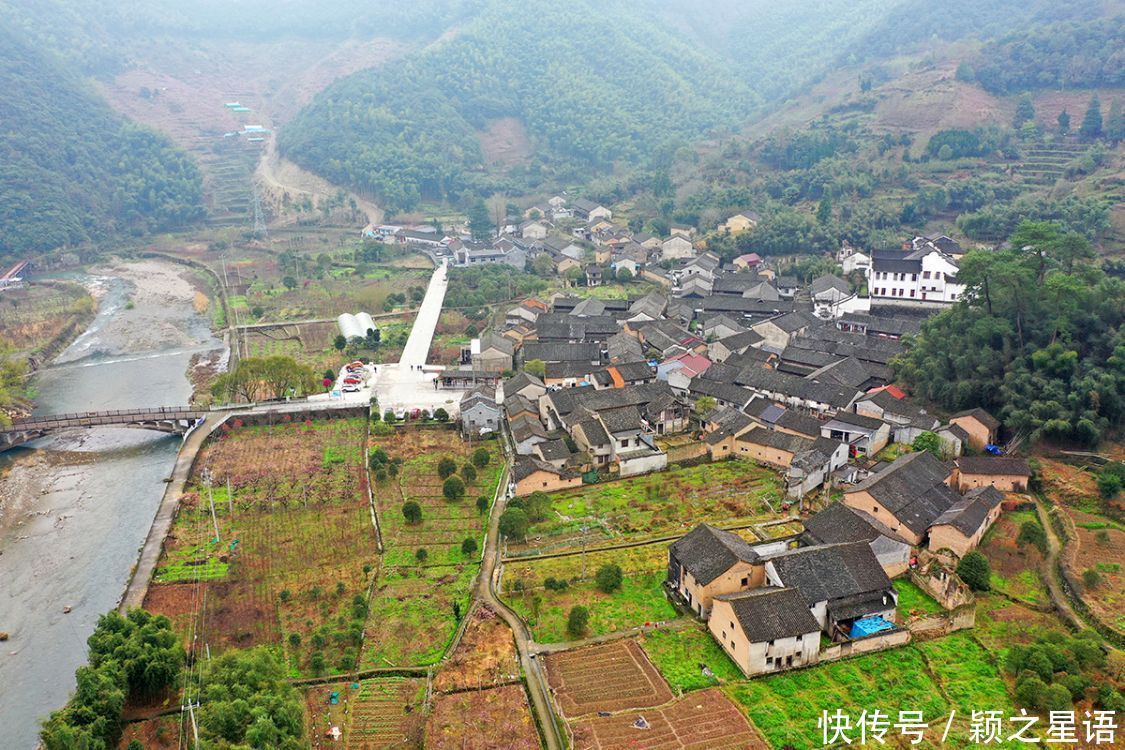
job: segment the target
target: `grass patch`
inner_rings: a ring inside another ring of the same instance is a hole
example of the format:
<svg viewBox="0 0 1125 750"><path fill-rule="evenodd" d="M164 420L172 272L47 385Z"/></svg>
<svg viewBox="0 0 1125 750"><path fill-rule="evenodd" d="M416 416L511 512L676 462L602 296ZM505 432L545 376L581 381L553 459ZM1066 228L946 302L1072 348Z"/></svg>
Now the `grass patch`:
<svg viewBox="0 0 1125 750"><path fill-rule="evenodd" d="M899 578L894 581L894 586L899 595L898 604L898 611L906 614L919 616L940 613L944 610L934 599L921 589L908 578Z"/></svg>
<svg viewBox="0 0 1125 750"><path fill-rule="evenodd" d="M675 692L680 693L711 687L725 681L742 679L742 673L706 629L694 625L679 629L656 630L643 636L640 642L647 654ZM700 664L706 665L715 676L711 678L703 673Z"/></svg>

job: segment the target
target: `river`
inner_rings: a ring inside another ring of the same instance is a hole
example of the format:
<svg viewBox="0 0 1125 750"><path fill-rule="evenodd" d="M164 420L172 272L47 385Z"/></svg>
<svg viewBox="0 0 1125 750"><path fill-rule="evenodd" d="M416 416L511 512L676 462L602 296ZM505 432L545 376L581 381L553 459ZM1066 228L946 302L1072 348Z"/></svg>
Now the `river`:
<svg viewBox="0 0 1125 750"><path fill-rule="evenodd" d="M86 641L101 614L117 606L151 523L176 457L180 438L141 430L104 428L54 435L0 456L0 631L9 632L10 640L0 644L0 749L17 750L35 748L40 720L65 702L74 686L74 670L86 661ZM209 330L209 319L192 306L198 298L185 269L167 262L146 261L103 268L81 279L99 295L98 313L89 328L50 365L33 376L38 414L188 404L192 389L187 374L195 356L223 348Z"/></svg>

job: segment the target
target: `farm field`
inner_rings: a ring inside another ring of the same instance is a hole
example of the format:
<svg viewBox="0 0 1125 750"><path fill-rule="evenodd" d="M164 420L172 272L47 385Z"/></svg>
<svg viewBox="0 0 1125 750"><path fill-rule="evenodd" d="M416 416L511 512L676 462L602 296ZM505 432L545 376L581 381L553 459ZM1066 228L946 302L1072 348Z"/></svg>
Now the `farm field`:
<svg viewBox="0 0 1125 750"><path fill-rule="evenodd" d="M60 283L46 284L39 283L22 288L6 290L4 294L4 314L0 318L0 343L11 347L18 354L35 354L67 331L75 328L78 322L93 315L96 307L95 302L83 287L76 284ZM0 273L7 270L6 265Z"/></svg>
<svg viewBox="0 0 1125 750"><path fill-rule="evenodd" d="M588 608L590 616L587 635L595 636L639 626L649 622L666 621L676 618L679 614L664 595L663 582L667 574L667 543L538 560L516 560L505 564L503 584L505 600L527 623L535 640L544 643L572 640L565 630L570 608L579 604ZM624 573L621 589L609 594L600 591L593 580L597 570L605 564L618 564ZM569 582L564 590L549 590L543 584L548 576Z"/></svg>
<svg viewBox="0 0 1125 750"><path fill-rule="evenodd" d="M587 718L573 723L575 750L623 750L627 749L694 750L765 750L769 747L751 726L735 705L718 689L709 689L680 697L673 702L657 708L640 711L628 711L611 716ZM636 723L642 721L648 726L644 729L639 728Z"/></svg>
<svg viewBox="0 0 1125 750"><path fill-rule="evenodd" d="M157 566L145 605L151 611L167 614L187 641L194 633L213 650L262 644L276 644L283 649L294 677L344 673L354 669L367 613L367 590L377 563L377 545L367 500L363 445L366 427L363 419L341 419L313 422L287 422L271 426L243 427L236 421L203 449ZM214 501L214 522L209 497ZM204 485L208 475L213 488Z"/></svg>
<svg viewBox="0 0 1125 750"><path fill-rule="evenodd" d="M368 451L382 450L396 467L374 484L373 491L384 547L382 566L372 596L361 660L362 667L429 665L437 661L445 651L463 614L468 614L472 582L478 571L488 513L477 510L476 499L483 495L492 500L503 468L495 443L465 443L454 429L417 428L398 430L391 436L373 437ZM476 469L476 480L466 483L465 497L451 502L444 497L437 466L442 457L454 458L460 476L475 450L484 447L489 453L488 465ZM401 510L408 501L419 504L422 521L409 524ZM476 550L468 555L461 550L466 538L475 542Z"/></svg>
<svg viewBox="0 0 1125 750"><path fill-rule="evenodd" d="M357 691L350 688L353 683L343 682L336 682L308 687L303 691L305 727L310 747L319 747L332 740L326 740L327 734L333 727L339 728L341 735L340 745L344 747L348 747L348 738L349 698L354 696ZM337 693L337 703L332 704L330 699L333 693Z"/></svg>
<svg viewBox="0 0 1125 750"><path fill-rule="evenodd" d="M446 693L461 690L476 689L504 684L518 680L520 671L513 635L506 623L491 608L479 606L474 609L469 622L457 648L451 655L434 678L434 689Z"/></svg>
<svg viewBox="0 0 1125 750"><path fill-rule="evenodd" d="M426 725L424 747L428 750L540 750L540 741L523 685L518 683L484 690L472 690L437 696L434 701L433 709Z"/></svg>
<svg viewBox="0 0 1125 750"><path fill-rule="evenodd" d="M384 677L360 681L358 690L348 689L348 705L347 750L389 750L393 748L421 748L424 728L424 699L426 691L426 680L418 678Z"/></svg>
<svg viewBox="0 0 1125 750"><path fill-rule="evenodd" d="M132 722L125 725L123 734L117 746L121 750L126 750L132 740L138 740L146 750L173 750L182 747L181 723L179 716L164 716L142 721Z"/></svg>
<svg viewBox="0 0 1125 750"><path fill-rule="evenodd" d="M920 710L931 725L922 746L937 747L941 729L952 708L958 712L945 747L969 747L968 725L959 721L973 710L1000 710L1011 716L1012 705L992 654L967 634L960 633L932 641L726 686L724 690L741 707L774 748L789 746L801 750L822 746L822 738L817 723L821 711L841 709L855 718L865 710L881 710L896 718L899 710Z"/></svg>
<svg viewBox="0 0 1125 750"><path fill-rule="evenodd" d="M1038 525L1039 521L1034 511L1020 511L1002 514L985 536L979 549L989 560L993 572L989 582L995 590L1032 605L1046 605L1050 600L1039 573L1043 558L1038 549L1028 545L1020 548L1016 543L1021 523L1029 521Z"/></svg>
<svg viewBox="0 0 1125 750"><path fill-rule="evenodd" d="M1075 578L1082 581L1085 571L1094 570L1100 580L1093 588L1086 586L1082 592L1082 599L1098 618L1111 627L1125 633L1125 530L1119 525L1103 517L1072 510L1067 510L1079 538L1068 543L1068 557L1071 546L1075 548L1072 567Z"/></svg>
<svg viewBox="0 0 1125 750"><path fill-rule="evenodd" d="M701 522L729 522L735 519L747 522L773 520L778 517L764 501L771 503L775 511L780 511L782 495L778 476L775 472L747 461L726 461L692 467L675 467L667 471L597 484L551 494L553 518L531 526L525 545L511 545L510 553L538 548L545 552L581 548L584 536L587 544L597 546L626 537L637 538L667 536L685 533Z"/></svg>
<svg viewBox="0 0 1125 750"><path fill-rule="evenodd" d="M672 700L672 692L638 644L629 638L604 644L551 654L545 660L548 682L555 694L557 703L562 714L571 719L600 711L619 711L660 706Z"/></svg>
<svg viewBox="0 0 1125 750"><path fill-rule="evenodd" d="M715 686L723 682L744 679L741 672L704 626L692 625L674 629L660 629L646 633L638 639L647 655L676 694ZM706 676L699 666L705 664L714 676Z"/></svg>
<svg viewBox="0 0 1125 750"><path fill-rule="evenodd" d="M1051 613L1039 611L1018 603L1011 602L996 594L978 595L978 601L975 627L972 632L975 638L998 658L1002 658L1010 646L1018 644L1026 645L1032 643L1038 637L1050 631L1065 631L1058 617Z"/></svg>

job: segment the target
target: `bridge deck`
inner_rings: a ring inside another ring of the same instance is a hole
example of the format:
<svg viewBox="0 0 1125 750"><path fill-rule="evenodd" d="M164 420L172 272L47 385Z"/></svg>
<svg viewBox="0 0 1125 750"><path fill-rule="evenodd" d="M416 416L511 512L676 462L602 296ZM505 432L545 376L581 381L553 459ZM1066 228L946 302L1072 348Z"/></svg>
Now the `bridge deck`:
<svg viewBox="0 0 1125 750"><path fill-rule="evenodd" d="M207 414L207 411L185 407L166 407L162 408L117 410L107 411L62 414L33 417L16 420L8 427L0 428L0 432L20 432L57 429L68 427L81 427L129 424L139 422L148 422L194 420Z"/></svg>

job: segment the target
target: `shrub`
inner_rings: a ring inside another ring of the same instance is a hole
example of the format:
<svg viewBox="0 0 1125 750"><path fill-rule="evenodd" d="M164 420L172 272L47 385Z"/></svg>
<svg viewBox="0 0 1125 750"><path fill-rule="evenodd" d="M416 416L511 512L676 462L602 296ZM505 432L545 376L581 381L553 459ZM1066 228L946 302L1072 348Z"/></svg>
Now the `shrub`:
<svg viewBox="0 0 1125 750"><path fill-rule="evenodd" d="M324 671L326 664L324 654L318 651L313 653L310 658L310 666L313 672L317 673L321 673Z"/></svg>
<svg viewBox="0 0 1125 750"><path fill-rule="evenodd" d="M279 599L284 603L289 601L291 597L291 593L288 589L284 589L279 592Z"/></svg>
<svg viewBox="0 0 1125 750"><path fill-rule="evenodd" d="M402 513L407 523L414 524L421 522L422 518L422 510L419 504L414 501L408 501L402 505Z"/></svg>
<svg viewBox="0 0 1125 750"><path fill-rule="evenodd" d="M595 581L599 590L608 595L621 588L623 578L622 569L617 564L608 564L600 567L595 576Z"/></svg>
<svg viewBox="0 0 1125 750"><path fill-rule="evenodd" d="M482 447L475 450L472 456L472 464L477 467L480 468L487 466L490 460L490 455L487 449Z"/></svg>
<svg viewBox="0 0 1125 750"><path fill-rule="evenodd" d="M441 479L446 479L455 473L457 469L456 462L451 457L445 456L440 459L437 465L437 473Z"/></svg>
<svg viewBox="0 0 1125 750"><path fill-rule="evenodd" d="M1102 576L1094 568L1086 568L1082 574L1083 586L1088 590L1097 588L1103 581Z"/></svg>
<svg viewBox="0 0 1125 750"><path fill-rule="evenodd" d="M589 615L587 608L578 604L570 610L567 620L567 633L574 637L582 637L586 632L588 627Z"/></svg>
<svg viewBox="0 0 1125 750"><path fill-rule="evenodd" d="M422 563L426 561L428 557L428 551L424 548L417 548L415 555L416 560L420 563Z"/></svg>
<svg viewBox="0 0 1125 750"><path fill-rule="evenodd" d="M299 633L293 632L288 636L288 640L290 645L295 648L299 646L301 642L301 637Z"/></svg>
<svg viewBox="0 0 1125 750"><path fill-rule="evenodd" d="M461 551L464 556L469 557L475 554L478 548L478 545L475 539L471 538L465 538L461 544Z"/></svg>
<svg viewBox="0 0 1125 750"><path fill-rule="evenodd" d="M565 591L569 586L568 582L564 579L558 579L552 576L553 577L547 577L544 581L544 588L553 591Z"/></svg>
<svg viewBox="0 0 1125 750"><path fill-rule="evenodd" d="M956 572L973 591L987 591L991 588L989 582L991 574L990 566L986 557L977 551L972 551L965 555L957 567Z"/></svg>
<svg viewBox="0 0 1125 750"><path fill-rule="evenodd" d="M466 463L462 468L460 474L464 481L469 484L475 483L477 476L477 472L471 463Z"/></svg>
<svg viewBox="0 0 1125 750"><path fill-rule="evenodd" d="M394 423L396 420L396 418L393 410L387 409L384 413L383 418L384 423Z"/></svg>
<svg viewBox="0 0 1125 750"><path fill-rule="evenodd" d="M1098 544L1103 546L1110 544L1110 537L1108 531L1104 529L1100 529L1095 535L1095 539Z"/></svg>
<svg viewBox="0 0 1125 750"><path fill-rule="evenodd" d="M485 495L479 495L476 501L476 507L479 513L483 515L487 510L489 506L491 500Z"/></svg>
<svg viewBox="0 0 1125 750"><path fill-rule="evenodd" d="M461 478L454 476L449 476L443 484L443 496L450 501L457 501L463 498L465 493L465 483Z"/></svg>
<svg viewBox="0 0 1125 750"><path fill-rule="evenodd" d="M393 426L384 422L376 422L371 425L371 429L370 431L372 436L381 437L385 437L394 434L395 431Z"/></svg>
<svg viewBox="0 0 1125 750"><path fill-rule="evenodd" d="M433 418L440 422L447 422L449 419L449 415L446 409L439 407L433 411Z"/></svg>
<svg viewBox="0 0 1125 750"><path fill-rule="evenodd" d="M1047 551L1048 543L1046 534L1043 528L1035 521L1031 520L1022 522L1016 544L1022 547L1029 544L1039 550L1041 554L1046 555Z"/></svg>
<svg viewBox="0 0 1125 750"><path fill-rule="evenodd" d="M524 541L530 524L526 512L518 508L508 508L502 514L499 521L499 529L501 534L515 541L520 542Z"/></svg>

